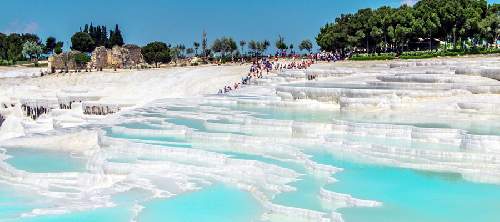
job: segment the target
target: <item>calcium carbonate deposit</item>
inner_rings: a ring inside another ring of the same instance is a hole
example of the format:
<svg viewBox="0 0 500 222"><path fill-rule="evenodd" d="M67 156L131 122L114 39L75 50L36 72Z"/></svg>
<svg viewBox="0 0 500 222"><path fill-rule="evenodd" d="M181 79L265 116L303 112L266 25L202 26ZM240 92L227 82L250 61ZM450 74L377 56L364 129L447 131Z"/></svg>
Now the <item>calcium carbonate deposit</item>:
<svg viewBox="0 0 500 222"><path fill-rule="evenodd" d="M474 57L455 59L439 59L420 61L319 63L306 70L285 70L254 81L250 85L223 95L212 94L220 87L242 78L247 66L185 68L166 70L139 71L122 74L100 73L26 79L0 80L0 221L9 221L242 221L400 222L448 222L497 221L500 214L500 57Z"/></svg>

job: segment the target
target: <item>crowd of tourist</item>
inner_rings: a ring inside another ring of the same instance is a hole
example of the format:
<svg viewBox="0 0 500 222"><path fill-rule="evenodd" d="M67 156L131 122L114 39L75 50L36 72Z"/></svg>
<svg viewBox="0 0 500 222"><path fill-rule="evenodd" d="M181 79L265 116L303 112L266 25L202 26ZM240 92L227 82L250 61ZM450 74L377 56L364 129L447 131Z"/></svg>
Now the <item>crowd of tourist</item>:
<svg viewBox="0 0 500 222"><path fill-rule="evenodd" d="M317 52L319 53L314 53L309 55L309 58L313 60L320 61L334 62L342 60L344 60L350 56L351 55L342 55L341 53L335 52Z"/></svg>
<svg viewBox="0 0 500 222"><path fill-rule="evenodd" d="M249 85L253 79L258 79L263 78L264 74L268 75L270 71L278 71L280 72L284 70L305 69L309 68L314 63L314 59L303 59L300 61L294 61L288 62L290 61L279 62L278 58L275 58L273 62L271 58L263 58L257 61L254 61L250 67L249 72L246 76L242 78L241 82L233 83L235 84L225 86L221 89L219 89L218 94L224 94L230 92L239 88L243 85Z"/></svg>
<svg viewBox="0 0 500 222"><path fill-rule="evenodd" d="M300 61L296 61L279 63L279 62L272 63L274 70L278 71L282 71L286 69L288 70L297 69L305 69L309 68L313 63L314 65L314 60L310 59L305 60L303 59Z"/></svg>
<svg viewBox="0 0 500 222"><path fill-rule="evenodd" d="M334 62L344 60L350 56L349 54L344 54L337 52L320 52L316 53L313 53L304 58L300 58L300 56L293 56L289 57L289 60L284 60L280 61L280 56L271 56L252 61L248 74L242 78L241 82L238 82L231 85L228 85L221 89L219 89L218 94L224 94L240 88L244 85L248 85L251 84L252 80L257 79L263 78L264 75L268 75L270 71L281 72L285 70L304 69L308 68L317 61ZM240 61L242 65L245 63L243 59Z"/></svg>

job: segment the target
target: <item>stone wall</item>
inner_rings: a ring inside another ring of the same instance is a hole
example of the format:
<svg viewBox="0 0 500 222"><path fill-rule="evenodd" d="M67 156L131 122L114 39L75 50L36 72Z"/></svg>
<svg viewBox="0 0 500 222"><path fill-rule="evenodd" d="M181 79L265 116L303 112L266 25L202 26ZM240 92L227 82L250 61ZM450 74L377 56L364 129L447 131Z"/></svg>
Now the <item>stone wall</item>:
<svg viewBox="0 0 500 222"><path fill-rule="evenodd" d="M91 64L89 64L90 68L96 69L109 68L126 68L124 69L133 68L137 68L141 66L144 62L140 46L127 44L122 47L118 46L114 46L112 49L107 49L103 47L97 47L93 53L92 52Z"/></svg>
<svg viewBox="0 0 500 222"><path fill-rule="evenodd" d="M100 70L107 67L108 61L108 51L105 47L101 46L99 47L98 47L92 52L91 59L90 68L92 68Z"/></svg>
<svg viewBox="0 0 500 222"><path fill-rule="evenodd" d="M127 44L121 47L120 46L116 46L111 49L108 49L102 46L98 47L92 52L91 57L91 61L86 67L92 69L102 70L104 68L118 68L122 69L139 68L144 64L144 60L141 52L141 48L136 45ZM75 70L77 66L73 56L80 52L76 51L71 51L69 52L64 52L58 55L54 55L48 58L49 62L48 67L51 72L55 72L59 70L65 70L67 65L67 70ZM84 69L85 67L80 67L80 69Z"/></svg>
<svg viewBox="0 0 500 222"><path fill-rule="evenodd" d="M52 72L56 72L57 70L61 70L61 71L66 69L70 70L74 70L78 67L74 59L74 55L75 55L81 52L77 51L72 51L68 52L64 52L60 54L56 54L48 58L48 69Z"/></svg>

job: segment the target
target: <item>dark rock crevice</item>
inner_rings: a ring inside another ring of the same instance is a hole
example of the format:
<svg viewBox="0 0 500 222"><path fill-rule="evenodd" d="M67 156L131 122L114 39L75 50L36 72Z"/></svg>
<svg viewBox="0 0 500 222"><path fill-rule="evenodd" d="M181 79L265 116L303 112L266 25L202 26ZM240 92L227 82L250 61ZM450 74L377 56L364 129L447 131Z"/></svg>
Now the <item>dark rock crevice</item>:
<svg viewBox="0 0 500 222"><path fill-rule="evenodd" d="M4 116L0 114L0 128L5 120L5 117Z"/></svg>
<svg viewBox="0 0 500 222"><path fill-rule="evenodd" d="M38 119L41 115L50 112L51 108L50 107L40 106L31 106L23 104L22 107L21 105L24 114L34 120Z"/></svg>

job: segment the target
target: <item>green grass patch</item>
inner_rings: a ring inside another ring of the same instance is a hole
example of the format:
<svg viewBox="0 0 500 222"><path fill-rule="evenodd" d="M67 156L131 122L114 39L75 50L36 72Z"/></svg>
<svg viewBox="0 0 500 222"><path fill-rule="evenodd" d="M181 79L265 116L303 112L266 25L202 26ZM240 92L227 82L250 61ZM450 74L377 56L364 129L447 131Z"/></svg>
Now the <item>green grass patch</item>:
<svg viewBox="0 0 500 222"><path fill-rule="evenodd" d="M437 57L451 57L469 55L478 55L495 54L500 53L500 49L494 48L487 48L489 49L481 48L472 48L474 49L462 50L455 50L439 51L435 52L425 51L419 51L405 52L401 54L399 58L402 59L425 59Z"/></svg>

